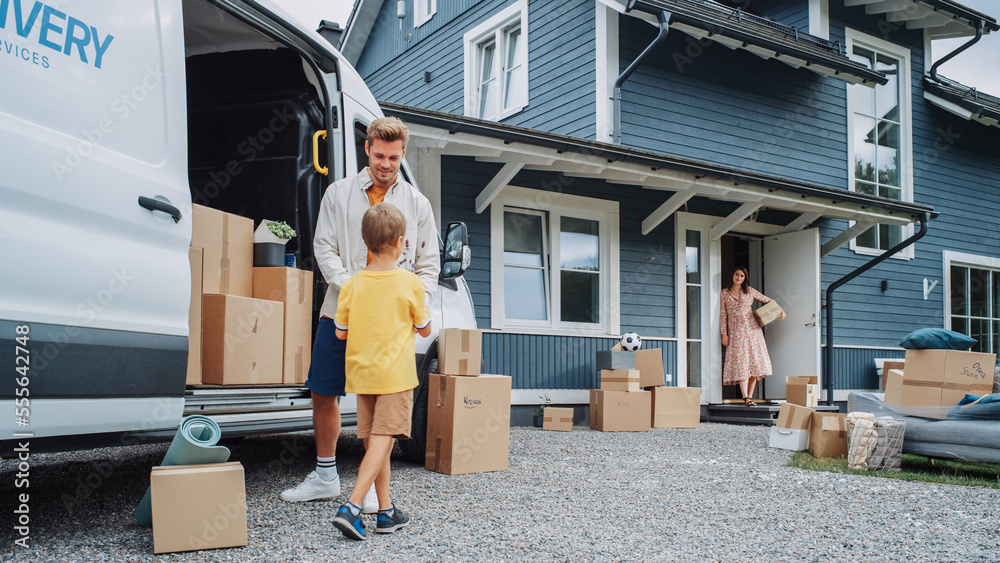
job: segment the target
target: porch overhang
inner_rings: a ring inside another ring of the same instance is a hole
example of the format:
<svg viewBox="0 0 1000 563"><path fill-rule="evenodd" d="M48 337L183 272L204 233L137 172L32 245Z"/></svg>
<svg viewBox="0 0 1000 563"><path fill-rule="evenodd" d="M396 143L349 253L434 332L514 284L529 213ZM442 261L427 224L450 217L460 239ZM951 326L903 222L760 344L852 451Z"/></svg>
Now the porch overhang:
<svg viewBox="0 0 1000 563"><path fill-rule="evenodd" d="M844 6L862 8L868 15L883 15L890 24L902 26L909 30L925 30L932 39L941 39L963 37L974 35L979 22L983 21L984 33L1000 30L996 19L966 7L952 0L844 0Z"/></svg>
<svg viewBox="0 0 1000 563"><path fill-rule="evenodd" d="M972 87L966 86L938 75L938 81L928 77L924 77L924 97L931 103L964 119L976 121L988 126L1000 128L1000 98L985 94Z"/></svg>
<svg viewBox="0 0 1000 563"><path fill-rule="evenodd" d="M817 37L804 32L795 27L744 12L738 8L732 8L710 0L600 0L605 4L623 13L654 23L654 16L662 12L670 13L670 26L699 40L708 39L732 49L746 50L762 58L778 60L795 68L805 68L822 75L838 78L846 82L873 87L877 84L886 84L888 79L884 74L852 60L846 55L846 48L842 43Z"/></svg>
<svg viewBox="0 0 1000 563"><path fill-rule="evenodd" d="M472 157L479 161L502 165L493 180L476 195L476 212L483 213L517 172L524 169L559 173L566 176L599 179L611 184L629 185L664 192L664 202L642 221L642 233L647 234L694 197L738 204L711 232L714 238L731 231L762 235L776 234L804 229L821 218L848 220L856 223L906 225L920 220L925 214L937 216L931 207L799 182L758 173L526 128L384 102L380 103L385 114L398 117L408 124L411 136L409 146L443 155ZM792 213L792 220L783 224L765 223L745 220L763 207Z"/></svg>

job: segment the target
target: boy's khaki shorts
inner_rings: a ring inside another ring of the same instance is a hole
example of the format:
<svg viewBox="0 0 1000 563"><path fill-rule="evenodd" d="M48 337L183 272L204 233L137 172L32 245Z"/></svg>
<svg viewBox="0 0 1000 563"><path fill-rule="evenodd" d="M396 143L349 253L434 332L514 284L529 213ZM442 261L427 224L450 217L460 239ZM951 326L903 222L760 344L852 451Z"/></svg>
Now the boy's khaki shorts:
<svg viewBox="0 0 1000 563"><path fill-rule="evenodd" d="M392 394L380 395L361 394L357 395L357 432L358 438L363 439L373 435L381 435L392 436L401 440L410 438L414 391L413 389Z"/></svg>

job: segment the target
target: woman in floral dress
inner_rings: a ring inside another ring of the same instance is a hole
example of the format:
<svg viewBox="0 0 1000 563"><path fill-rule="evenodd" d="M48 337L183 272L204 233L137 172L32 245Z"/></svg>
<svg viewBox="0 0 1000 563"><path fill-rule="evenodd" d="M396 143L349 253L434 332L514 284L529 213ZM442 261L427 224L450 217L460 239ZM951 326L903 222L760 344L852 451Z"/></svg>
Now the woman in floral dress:
<svg viewBox="0 0 1000 563"><path fill-rule="evenodd" d="M763 333L752 312L751 306L755 300L764 303L768 303L772 300L748 286L748 268L739 265L734 272L731 285L722 291L720 311L720 325L722 344L727 347L723 375L723 384L733 384L738 383L746 405L751 407L756 405L752 398L756 382L773 373ZM784 319L786 314L782 311L779 318Z"/></svg>

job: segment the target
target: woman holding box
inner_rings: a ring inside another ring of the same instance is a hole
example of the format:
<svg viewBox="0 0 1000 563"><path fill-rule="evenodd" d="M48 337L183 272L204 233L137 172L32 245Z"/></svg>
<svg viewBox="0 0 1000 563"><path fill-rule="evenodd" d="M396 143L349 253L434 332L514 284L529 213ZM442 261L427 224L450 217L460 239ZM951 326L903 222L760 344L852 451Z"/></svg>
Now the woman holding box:
<svg viewBox="0 0 1000 563"><path fill-rule="evenodd" d="M746 406L757 406L752 397L757 381L771 374L772 370L762 330L754 316L751 306L755 300L767 304L772 300L750 287L748 283L748 269L740 265L734 271L731 285L723 290L720 305L720 327L722 343L726 348L723 378L723 385L739 384ZM786 314L782 311L779 318L784 319Z"/></svg>

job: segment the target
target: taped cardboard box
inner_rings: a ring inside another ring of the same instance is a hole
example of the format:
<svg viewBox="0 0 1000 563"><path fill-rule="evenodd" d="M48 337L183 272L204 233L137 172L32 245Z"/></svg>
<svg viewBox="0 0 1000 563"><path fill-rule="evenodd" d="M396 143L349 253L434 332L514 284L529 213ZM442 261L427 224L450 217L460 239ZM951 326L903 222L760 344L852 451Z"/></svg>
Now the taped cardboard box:
<svg viewBox="0 0 1000 563"><path fill-rule="evenodd" d="M810 431L813 409L785 402L781 406L777 423L770 429L769 442L769 447L797 451L809 449Z"/></svg>
<svg viewBox="0 0 1000 563"><path fill-rule="evenodd" d="M154 554L243 546L247 545L247 519L244 469L239 462L152 467L150 485Z"/></svg>
<svg viewBox="0 0 1000 563"><path fill-rule="evenodd" d="M786 402L807 407L813 407L818 406L819 391L818 380L818 376L788 376L786 379Z"/></svg>
<svg viewBox="0 0 1000 563"><path fill-rule="evenodd" d="M573 417L574 415L573 408L551 407L545 407L543 410L543 430L564 431L572 431L573 427Z"/></svg>
<svg viewBox="0 0 1000 563"><path fill-rule="evenodd" d="M590 397L591 421L591 428L600 431L649 431L651 427L651 393L647 391L634 392L591 390Z"/></svg>
<svg viewBox="0 0 1000 563"><path fill-rule="evenodd" d="M758 324L762 327L776 320L778 320L782 312L782 308L773 300L752 311L757 320Z"/></svg>
<svg viewBox="0 0 1000 563"><path fill-rule="evenodd" d="M945 418L946 411L940 407L942 390L939 386L929 385L924 382L908 382L905 373L900 370L892 369L887 373L884 400L886 405L909 407L929 407L917 409L914 414L931 418Z"/></svg>
<svg viewBox="0 0 1000 563"><path fill-rule="evenodd" d="M596 352L596 369L601 370L636 369L636 352L616 350L602 350Z"/></svg>
<svg viewBox="0 0 1000 563"><path fill-rule="evenodd" d="M890 370L898 370L903 371L905 362L902 360L887 360L883 362L881 378L881 388L886 390L887 375Z"/></svg>
<svg viewBox="0 0 1000 563"><path fill-rule="evenodd" d="M701 389L690 387L665 387L661 386L647 389L651 394L651 427L656 428L696 428L700 426L701 403Z"/></svg>
<svg viewBox="0 0 1000 563"><path fill-rule="evenodd" d="M641 391L640 384L640 375L638 370L632 369L621 369L617 370L601 370L600 375L600 390L635 392Z"/></svg>
<svg viewBox="0 0 1000 563"><path fill-rule="evenodd" d="M636 357L636 368L640 373L640 387L645 388L664 386L665 380L663 364L662 349L657 348L641 349L635 353Z"/></svg>
<svg viewBox="0 0 1000 563"><path fill-rule="evenodd" d="M928 403L948 407L957 405L966 394L986 395L992 394L996 360L996 354L951 350L907 350L905 359L904 386L939 387L941 398L937 403Z"/></svg>
<svg viewBox="0 0 1000 563"><path fill-rule="evenodd" d="M441 330L439 334L438 354L439 362L438 368L441 374L465 376L477 376L481 374L482 343L482 331L474 329L460 329L450 328Z"/></svg>
<svg viewBox="0 0 1000 563"><path fill-rule="evenodd" d="M203 340L202 383L226 385L249 384L269 384L282 383L282 363L284 307L280 302L227 295L204 295L203 300Z"/></svg>
<svg viewBox="0 0 1000 563"><path fill-rule="evenodd" d="M202 381L202 283L203 249L191 247L189 251L189 259L191 271L191 293L189 307L189 323L188 356L186 385L199 385Z"/></svg>
<svg viewBox="0 0 1000 563"><path fill-rule="evenodd" d="M204 252L203 261L203 294L226 294L252 298L253 223L251 219L227 213L199 205L193 204L192 247L202 248Z"/></svg>
<svg viewBox="0 0 1000 563"><path fill-rule="evenodd" d="M817 458L838 457L847 456L848 448L846 414L838 413L814 412L811 416L809 436L809 453Z"/></svg>
<svg viewBox="0 0 1000 563"><path fill-rule="evenodd" d="M283 335L283 357L282 380L284 384L302 384L306 381L311 360L313 307L313 272L304 270L281 267L262 267L253 269L253 288L254 298L283 302L284 308Z"/></svg>
<svg viewBox="0 0 1000 563"><path fill-rule="evenodd" d="M430 374L428 382L428 409L425 469L451 475L504 470L508 469L511 388L511 377L487 374L472 377Z"/></svg>

